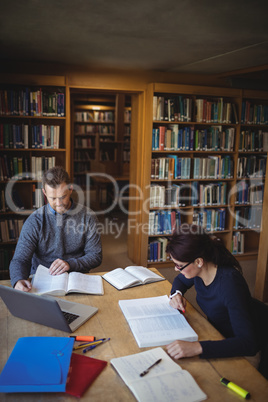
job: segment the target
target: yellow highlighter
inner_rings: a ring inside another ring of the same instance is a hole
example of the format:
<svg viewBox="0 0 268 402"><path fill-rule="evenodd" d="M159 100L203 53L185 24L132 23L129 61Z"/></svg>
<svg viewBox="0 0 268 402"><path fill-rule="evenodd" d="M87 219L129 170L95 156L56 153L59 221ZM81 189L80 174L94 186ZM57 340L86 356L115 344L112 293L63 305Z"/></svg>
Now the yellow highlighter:
<svg viewBox="0 0 268 402"><path fill-rule="evenodd" d="M225 378L221 378L220 380L223 385L224 385L245 399L250 399L250 393L239 386L230 381Z"/></svg>

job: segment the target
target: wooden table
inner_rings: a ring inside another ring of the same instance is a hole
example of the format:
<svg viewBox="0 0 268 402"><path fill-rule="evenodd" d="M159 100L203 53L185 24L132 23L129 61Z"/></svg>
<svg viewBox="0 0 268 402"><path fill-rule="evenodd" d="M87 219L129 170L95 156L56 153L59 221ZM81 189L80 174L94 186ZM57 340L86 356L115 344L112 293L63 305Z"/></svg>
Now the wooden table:
<svg viewBox="0 0 268 402"><path fill-rule="evenodd" d="M166 280L161 282L139 286L120 291L118 291L104 280L104 296L95 296L79 294L68 295L66 299L98 307L99 312L75 332L76 335L93 335L99 338L111 337L111 340L87 353L88 356L109 361L107 366L83 396L82 401L99 402L106 401L120 402L135 401L134 397L125 384L109 363L112 358L141 352L151 348L139 348L125 319L118 305L119 299L129 299L147 297L152 297L169 294L171 287L170 283ZM251 401L268 401L268 381L252 366L243 358L210 359L210 361L196 357L178 360L179 365L190 372L200 387L207 395L209 401L240 401L244 399L222 385L216 370L225 377L244 388L251 393ZM0 372L4 366L18 338L26 336L69 336L66 333L26 321L10 315L4 304L0 298ZM221 335L211 326L203 316L188 303L185 316L199 336L199 340L215 339L222 339ZM63 393L43 394L0 394L0 401L23 401L27 402L36 401L76 401L76 398ZM1 281L1 284L10 286L10 281ZM24 357L27 358L27 351ZM211 362L216 369L212 367Z"/></svg>

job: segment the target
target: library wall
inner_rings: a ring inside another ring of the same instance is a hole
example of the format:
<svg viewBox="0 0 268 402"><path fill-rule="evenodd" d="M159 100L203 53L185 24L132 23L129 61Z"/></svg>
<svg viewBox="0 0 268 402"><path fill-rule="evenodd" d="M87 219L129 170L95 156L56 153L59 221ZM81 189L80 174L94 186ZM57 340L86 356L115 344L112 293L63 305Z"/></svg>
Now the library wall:
<svg viewBox="0 0 268 402"><path fill-rule="evenodd" d="M66 169L70 172L72 169L71 146L72 142L71 135L71 117L69 112L70 108L70 91L74 89L99 90L122 92L126 92L132 95L132 116L131 139L130 182L138 185L142 188L150 182L146 176L151 168L151 157L149 160L147 155L151 155L151 141L147 141L145 137L151 129L151 120L149 124L145 117L147 112L151 106L151 101L148 97L148 85L153 82L168 85L184 85L195 86L195 91L199 86L222 87L224 96L224 89L229 90L229 83L223 78L212 76L173 73L169 74L154 71L150 72L136 71L100 70L68 67L50 64L26 63L21 63L13 64L3 63L0 68L1 81L2 85L11 80L15 76L17 82L22 83L27 75L27 83L34 85L40 82L38 75L46 75L46 85L53 85L53 77L58 76L63 76L66 89L66 107L65 130L65 138L66 158L65 163ZM138 258L137 262L144 260L144 251L140 248L142 237L131 231L128 238L129 254L130 258ZM141 208L141 201L137 200L135 190L131 189L130 194L133 198L129 204L129 208L130 212L134 212ZM135 217L137 225L144 223L147 218L141 210L141 213ZM267 272L263 265L257 269L263 272ZM145 190L144 197L148 195Z"/></svg>

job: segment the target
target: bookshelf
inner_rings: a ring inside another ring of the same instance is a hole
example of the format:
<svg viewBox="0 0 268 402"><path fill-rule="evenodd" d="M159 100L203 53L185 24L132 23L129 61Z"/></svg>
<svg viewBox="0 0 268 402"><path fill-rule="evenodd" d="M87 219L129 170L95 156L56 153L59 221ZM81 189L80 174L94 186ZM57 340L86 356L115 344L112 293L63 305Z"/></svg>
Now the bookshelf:
<svg viewBox="0 0 268 402"><path fill-rule="evenodd" d="M73 178L75 183L83 189L86 187L86 175L93 172L100 173L106 173L114 177L119 179L119 183L123 176L127 181L129 172L130 148L131 124L131 98L124 94L112 93L79 93L78 88L75 93L71 94L72 114L72 125L74 150L73 155ZM109 180L95 177L94 181L97 193L97 204L106 204L109 197Z"/></svg>
<svg viewBox="0 0 268 402"><path fill-rule="evenodd" d="M142 182L142 189L145 200L149 200L145 208L143 204L141 223L149 229L140 232L140 245L141 249L140 260L135 262L148 266L172 266L164 252L168 239L176 226L185 222L201 224L210 233L222 239L227 248L240 259L257 258L261 230L262 208L267 157L267 94L260 92L248 92L235 89L181 85L161 84L149 84L147 93L144 154L144 174ZM250 118L242 118L246 110Z"/></svg>
<svg viewBox="0 0 268 402"><path fill-rule="evenodd" d="M0 278L9 278L8 267L11 259L24 221L35 209L43 205L43 200L41 186L42 171L57 164L66 167L68 156L66 152L67 141L66 136L66 95L65 78L58 76L17 76L10 79L0 76L0 149L1 153L0 160L0 232L1 236L0 247Z"/></svg>

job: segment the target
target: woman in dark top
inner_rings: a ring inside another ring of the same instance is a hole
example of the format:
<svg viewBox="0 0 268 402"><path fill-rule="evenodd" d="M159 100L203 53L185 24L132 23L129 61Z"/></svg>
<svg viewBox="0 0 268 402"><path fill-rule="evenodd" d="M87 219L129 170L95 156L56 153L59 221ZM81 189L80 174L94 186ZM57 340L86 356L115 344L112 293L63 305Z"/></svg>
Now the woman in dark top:
<svg viewBox="0 0 268 402"><path fill-rule="evenodd" d="M197 342L175 341L167 346L167 352L176 359L198 355L203 358L214 358L240 356L252 356L259 352L251 316L251 296L246 282L242 274L242 270L239 263L218 238L212 238L206 234L202 228L193 225L183 224L172 237L166 249L175 265L175 270L181 273L175 278L172 286L170 304L173 308L185 311L186 301L183 296L188 289L194 285L197 293L196 298L198 304L211 323L226 339L217 341L203 341Z"/></svg>

